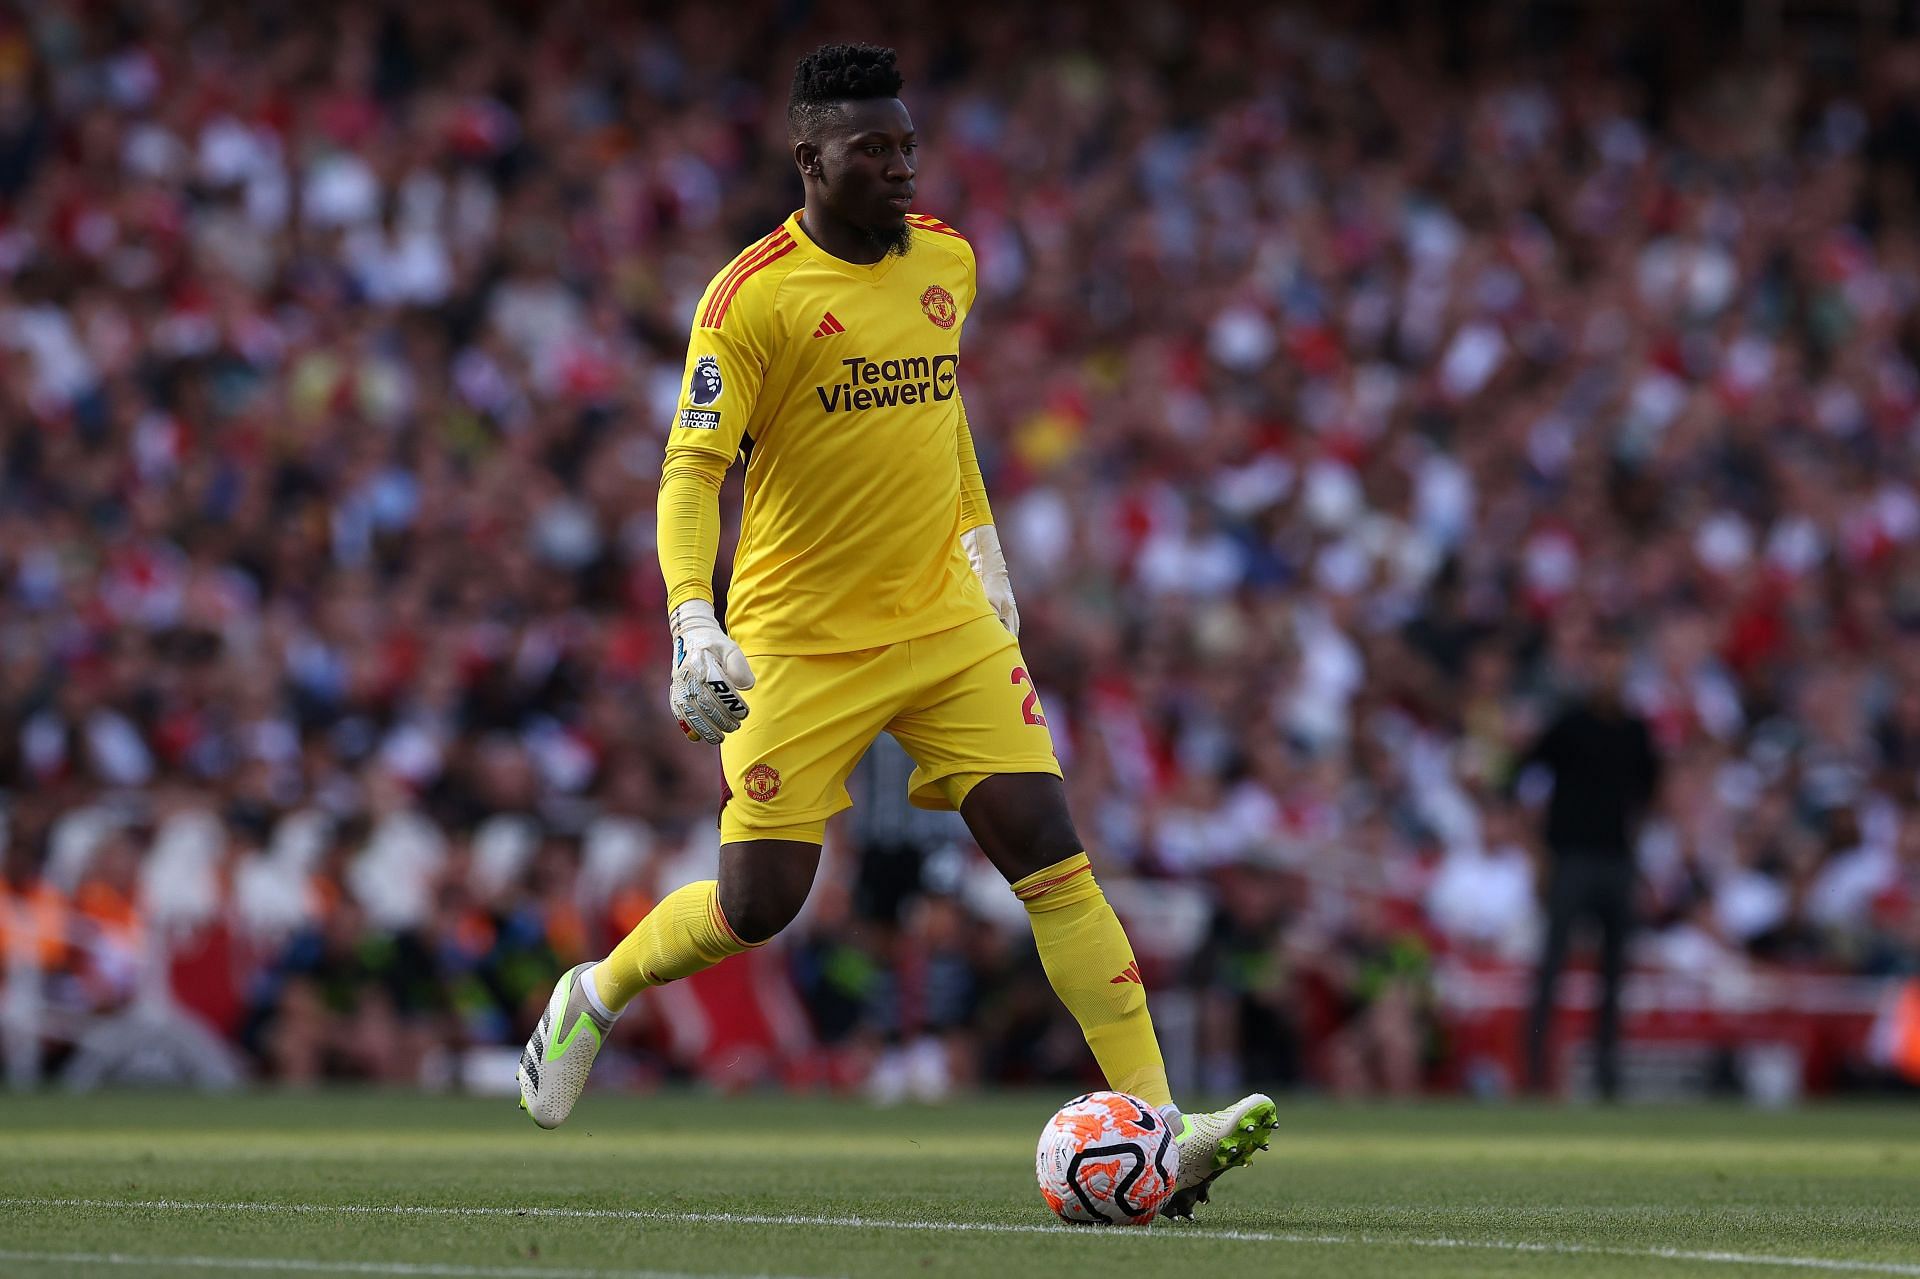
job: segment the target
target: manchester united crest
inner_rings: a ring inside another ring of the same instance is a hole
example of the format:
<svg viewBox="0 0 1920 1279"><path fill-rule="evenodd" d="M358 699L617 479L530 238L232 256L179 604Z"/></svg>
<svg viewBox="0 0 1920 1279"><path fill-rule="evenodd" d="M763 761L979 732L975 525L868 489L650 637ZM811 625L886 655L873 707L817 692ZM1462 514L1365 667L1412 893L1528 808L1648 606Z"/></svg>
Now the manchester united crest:
<svg viewBox="0 0 1920 1279"><path fill-rule="evenodd" d="M765 763L758 763L748 768L743 777L743 787L749 798L762 803L771 801L779 793L781 782L780 776L776 769Z"/></svg>
<svg viewBox="0 0 1920 1279"><path fill-rule="evenodd" d="M956 321L957 309L951 294L940 285L931 285L922 293L920 300L923 310L931 322L943 329L950 329Z"/></svg>

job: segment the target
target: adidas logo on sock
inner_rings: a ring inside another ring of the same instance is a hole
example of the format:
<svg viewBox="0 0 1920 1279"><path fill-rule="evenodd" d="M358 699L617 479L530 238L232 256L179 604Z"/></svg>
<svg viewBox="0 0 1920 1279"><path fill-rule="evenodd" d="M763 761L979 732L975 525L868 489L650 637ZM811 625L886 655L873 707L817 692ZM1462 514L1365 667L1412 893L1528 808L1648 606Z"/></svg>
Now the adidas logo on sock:
<svg viewBox="0 0 1920 1279"><path fill-rule="evenodd" d="M834 335L845 332L845 327L828 311L825 315L823 320L819 326L812 335L815 339Z"/></svg>
<svg viewBox="0 0 1920 1279"><path fill-rule="evenodd" d="M1144 985L1137 962L1130 962L1121 973L1110 979L1110 984L1119 984L1130 983Z"/></svg>

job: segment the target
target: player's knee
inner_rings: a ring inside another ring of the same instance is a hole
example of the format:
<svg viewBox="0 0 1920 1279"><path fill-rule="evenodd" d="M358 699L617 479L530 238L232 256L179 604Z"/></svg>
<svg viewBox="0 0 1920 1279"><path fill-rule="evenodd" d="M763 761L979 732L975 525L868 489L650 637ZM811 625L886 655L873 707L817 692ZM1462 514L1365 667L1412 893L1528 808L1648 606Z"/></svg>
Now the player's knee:
<svg viewBox="0 0 1920 1279"><path fill-rule="evenodd" d="M785 929L797 916L806 899L808 884L796 884L778 878L745 884L721 886L720 906L730 928L743 943L756 944L766 941Z"/></svg>
<svg viewBox="0 0 1920 1279"><path fill-rule="evenodd" d="M1067 810L1062 806L1041 819L1033 829L1026 850L1027 859L1033 863L1034 869L1040 869L1086 851Z"/></svg>
<svg viewBox="0 0 1920 1279"><path fill-rule="evenodd" d="M806 893L760 889L738 894L735 901L720 900L720 910L726 911L726 919L735 936L751 945L758 945L791 924L806 901Z"/></svg>
<svg viewBox="0 0 1920 1279"><path fill-rule="evenodd" d="M1001 842L1000 847L993 851L992 859L1011 883L1082 853L1085 849L1070 818L1062 811L1058 814L1039 817Z"/></svg>
<svg viewBox="0 0 1920 1279"><path fill-rule="evenodd" d="M1010 883L1084 851L1070 814L1059 778L1043 774L1013 774L990 777L972 791L962 811L982 848Z"/></svg>
<svg viewBox="0 0 1920 1279"><path fill-rule="evenodd" d="M1016 827L1015 840L1017 854L1030 870L1039 870L1085 851L1085 846L1078 834L1058 781L1051 777L1035 776L1024 780L1030 784Z"/></svg>

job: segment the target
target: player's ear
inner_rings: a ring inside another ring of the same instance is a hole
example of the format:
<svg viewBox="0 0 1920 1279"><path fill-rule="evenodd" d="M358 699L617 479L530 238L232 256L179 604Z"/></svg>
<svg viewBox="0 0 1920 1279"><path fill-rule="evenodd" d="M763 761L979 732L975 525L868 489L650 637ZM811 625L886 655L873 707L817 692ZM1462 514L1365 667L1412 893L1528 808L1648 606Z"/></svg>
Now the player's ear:
<svg viewBox="0 0 1920 1279"><path fill-rule="evenodd" d="M821 151L817 144L809 140L802 140L795 141L793 151L796 164L803 176L820 177Z"/></svg>

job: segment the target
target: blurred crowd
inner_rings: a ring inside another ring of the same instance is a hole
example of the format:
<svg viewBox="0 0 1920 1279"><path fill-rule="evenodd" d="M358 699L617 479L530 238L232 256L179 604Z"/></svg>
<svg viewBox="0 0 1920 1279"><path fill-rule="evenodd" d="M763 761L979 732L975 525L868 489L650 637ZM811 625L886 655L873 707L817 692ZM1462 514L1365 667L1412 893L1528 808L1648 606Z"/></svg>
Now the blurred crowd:
<svg viewBox="0 0 1920 1279"><path fill-rule="evenodd" d="M982 276L960 378L1077 819L1161 989L1194 993L1199 1061L1222 1085L1243 1074L1410 1092L1446 1052L1432 975L1443 958L1523 965L1536 947L1539 778L1513 767L1609 630L1631 636L1626 701L1652 724L1667 778L1640 838L1638 967L1712 974L1780 965L1862 974L1911 971L1920 947L1920 46L1906 29L1741 53L1695 16L1529 5L1175 6L729 5L438 0L19 0L0 6L0 759L8 956L37 947L63 1002L107 1009L132 995L151 939L169 938L178 987L276 1077L407 1079L434 1046L518 1043L560 965L597 953L714 855L718 767L665 713L666 630L653 539L655 490L692 309L708 277L799 202L783 117L792 60L826 38L897 44L922 145L919 203L972 240ZM920 1069L900 1052L936 1041L957 1080L1078 1070L1083 1054L1038 977L1019 914L995 913L954 825L901 818L883 840L857 818L836 827L827 876L777 961L818 1043L845 1046L848 1079ZM634 1058L681 1071L667 1030L638 1018ZM884 824L903 797L876 786L862 810Z"/></svg>

